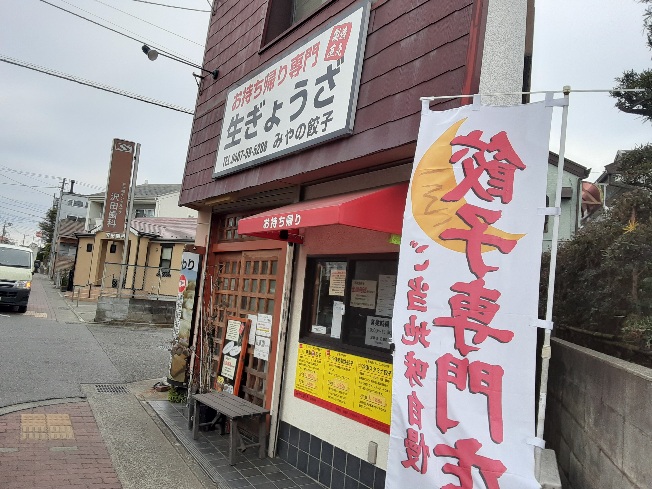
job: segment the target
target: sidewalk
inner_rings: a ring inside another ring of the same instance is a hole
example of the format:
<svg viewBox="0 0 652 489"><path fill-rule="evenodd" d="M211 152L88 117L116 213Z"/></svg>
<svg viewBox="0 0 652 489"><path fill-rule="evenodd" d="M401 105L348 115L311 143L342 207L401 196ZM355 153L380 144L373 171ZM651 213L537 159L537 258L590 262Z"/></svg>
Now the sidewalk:
<svg viewBox="0 0 652 489"><path fill-rule="evenodd" d="M298 470L299 460L292 465L277 457L259 459L257 449L238 453L234 467L228 464L228 435L218 435L216 431L202 432L197 440L193 440L187 421L187 410L184 405L168 403L166 393L158 393L151 388L159 378L129 384L82 384L83 398L53 400L0 408L0 487L7 489L53 488L126 489L173 488L186 489L276 489L291 488L316 489L325 487ZM93 323L96 303L66 299L45 275L35 276L27 314L64 323Z"/></svg>
<svg viewBox="0 0 652 489"><path fill-rule="evenodd" d="M54 399L0 408L0 486L4 489L139 489L160 488L203 489L216 487L150 407L148 401L167 402L167 393L158 393L151 388L159 378L128 384L83 384L81 388L85 398ZM95 303L81 303L77 304L63 298L59 290L55 289L45 275L37 275L34 280L27 313L38 318L64 323L93 322Z"/></svg>
<svg viewBox="0 0 652 489"><path fill-rule="evenodd" d="M34 274L32 284L32 288L26 314L54 320L65 323L85 322L91 324L94 320L97 306L97 302L89 302L66 299L63 294L59 289L55 287L46 274Z"/></svg>

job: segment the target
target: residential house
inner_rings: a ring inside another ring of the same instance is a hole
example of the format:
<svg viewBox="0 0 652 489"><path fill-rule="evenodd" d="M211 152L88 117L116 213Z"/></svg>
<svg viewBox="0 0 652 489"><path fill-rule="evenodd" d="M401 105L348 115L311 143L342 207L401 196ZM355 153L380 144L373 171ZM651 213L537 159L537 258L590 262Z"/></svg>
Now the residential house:
<svg viewBox="0 0 652 489"><path fill-rule="evenodd" d="M591 174L589 169L565 157L564 164L564 171L562 179L561 206L561 214L559 220L558 240L563 241L570 239L580 227L582 215L582 182ZM547 200L550 206L554 205L558 176L559 155L550 151L548 160L549 168L547 178ZM544 229L543 250L548 252L552 245L552 238L553 230L552 225L553 219L550 215L546 220Z"/></svg>
<svg viewBox="0 0 652 489"><path fill-rule="evenodd" d="M192 209L179 207L178 202L181 188L181 184L150 184L146 182L144 184L138 185L134 189L132 213L131 218L152 217L177 217L181 218L196 217L198 213ZM85 231L94 232L102 226L102 222L105 197L105 192L88 195L88 207L86 215Z"/></svg>
<svg viewBox="0 0 652 489"><path fill-rule="evenodd" d="M67 218L59 221L57 234L58 238L55 248L54 263L53 273L55 277L60 278L62 274L67 276L67 272L74 267L77 251L77 245L78 243L76 234L82 232L84 228L84 220L78 220L73 215L73 218Z"/></svg>
<svg viewBox="0 0 652 489"><path fill-rule="evenodd" d="M131 221L126 261L123 267L124 240L114 238L101 231L93 233L77 232L78 250L75 265L74 286L84 289L80 294L86 297L99 295L102 288L102 295L115 295L122 276L122 288L128 297L164 299L176 298L179 280L179 271L181 267L181 255L185 246L194 243L197 222L196 218L152 217L154 218L136 218Z"/></svg>
<svg viewBox="0 0 652 489"><path fill-rule="evenodd" d="M76 220L84 221L87 213L88 205L88 197L84 195L72 193L66 193L62 195L61 206L59 210L59 215L61 219Z"/></svg>
<svg viewBox="0 0 652 489"><path fill-rule="evenodd" d="M583 219L587 221L599 218L604 208L610 207L615 199L634 188L634 187L622 182L619 173L620 162L619 159L627 150L618 150L613 162L606 165L604 170L594 183L586 185L584 203Z"/></svg>

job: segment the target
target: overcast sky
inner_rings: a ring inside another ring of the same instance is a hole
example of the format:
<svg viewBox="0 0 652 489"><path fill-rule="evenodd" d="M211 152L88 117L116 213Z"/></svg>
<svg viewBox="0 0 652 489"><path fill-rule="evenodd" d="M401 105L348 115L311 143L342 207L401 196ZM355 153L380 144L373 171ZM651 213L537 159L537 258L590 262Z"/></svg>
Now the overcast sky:
<svg viewBox="0 0 652 489"><path fill-rule="evenodd" d="M142 143L137 183L180 183L182 176L192 120L190 115L125 98L6 63L0 61L0 227L10 221L9 234L19 242L30 243L63 178L76 180L75 192L90 194L101 190L106 182L112 138L120 138ZM142 43L123 37L37 0L0 0L0 55L192 110L198 93L191 67L161 57L151 63L141 51ZM577 89L608 89L625 69L641 70L652 66L642 27L643 6L634 0L537 0L532 90L560 90L565 84ZM209 13L167 8L130 0L46 0L201 65ZM652 141L652 126L632 116L617 112L608 94L572 94L569 113L567 157L594 170L593 180L619 150ZM150 0L208 11L208 0ZM552 131L550 148L558 150L558 129ZM126 14L127 13L161 27L155 27Z"/></svg>

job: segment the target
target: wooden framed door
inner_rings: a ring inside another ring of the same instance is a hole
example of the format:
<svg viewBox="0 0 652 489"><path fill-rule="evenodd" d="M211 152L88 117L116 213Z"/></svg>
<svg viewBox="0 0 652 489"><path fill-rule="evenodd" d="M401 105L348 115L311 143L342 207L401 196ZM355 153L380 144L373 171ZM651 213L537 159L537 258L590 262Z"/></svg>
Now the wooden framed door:
<svg viewBox="0 0 652 489"><path fill-rule="evenodd" d="M220 371L219 359L221 355L223 333L229 316L246 317L250 315L267 314L272 316L271 342L267 361L254 357L254 346L248 345L244 361L244 370L239 395L248 401L267 408L271 407L272 381L274 375L282 295L286 253L285 249L264 249L233 252L215 253L215 275L212 301L213 307L212 316L215 317L214 353L212 365L213 387Z"/></svg>

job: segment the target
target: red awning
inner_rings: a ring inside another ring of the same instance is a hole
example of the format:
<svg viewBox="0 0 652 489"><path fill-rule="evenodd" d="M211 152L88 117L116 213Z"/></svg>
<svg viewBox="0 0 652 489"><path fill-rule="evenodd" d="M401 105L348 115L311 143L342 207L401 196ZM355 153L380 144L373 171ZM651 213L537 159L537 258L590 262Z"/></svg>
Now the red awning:
<svg viewBox="0 0 652 489"><path fill-rule="evenodd" d="M378 189L369 190L302 202L282 207L241 219L238 224L238 234L299 243L303 243L303 237L299 233L300 228L337 224L390 233L401 234L408 184L406 183Z"/></svg>

